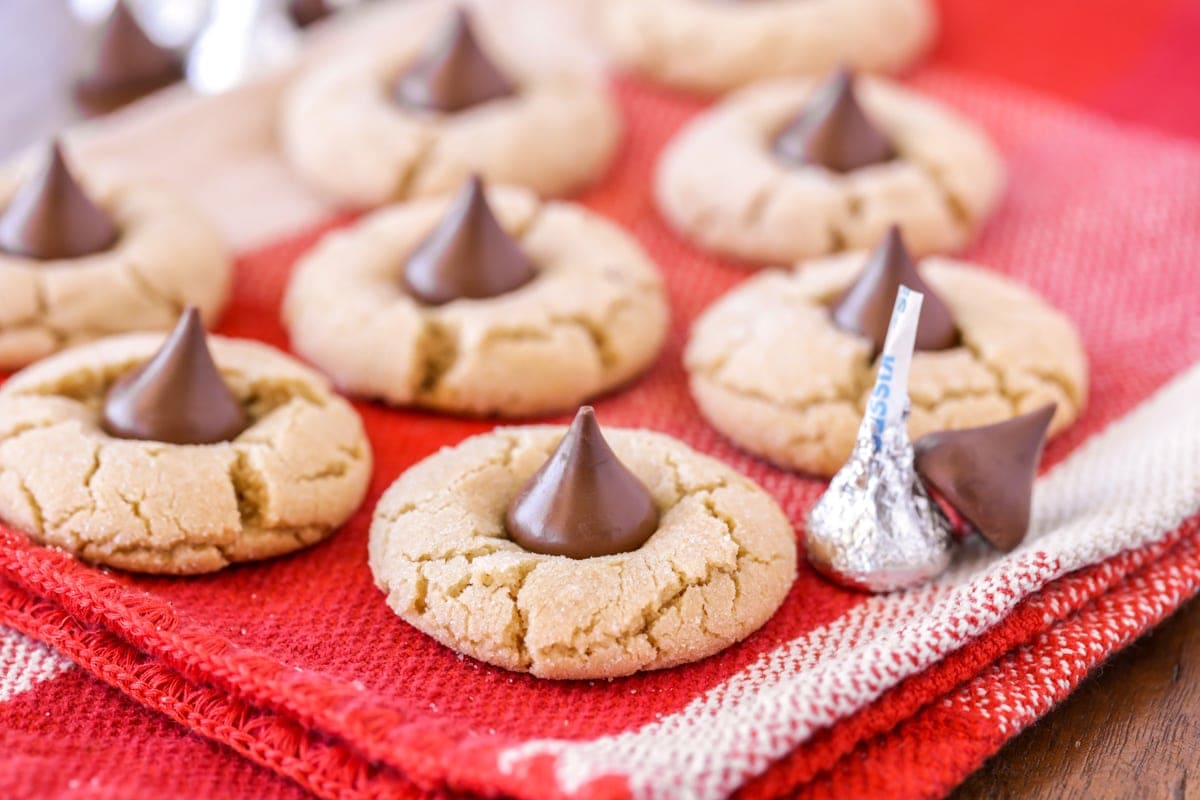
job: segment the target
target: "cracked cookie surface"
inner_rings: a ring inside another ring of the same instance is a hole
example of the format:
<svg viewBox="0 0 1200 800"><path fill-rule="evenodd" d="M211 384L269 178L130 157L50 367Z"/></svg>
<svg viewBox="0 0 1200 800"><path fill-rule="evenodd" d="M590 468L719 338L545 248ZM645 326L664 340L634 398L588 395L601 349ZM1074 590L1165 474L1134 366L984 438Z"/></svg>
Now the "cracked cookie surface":
<svg viewBox="0 0 1200 800"><path fill-rule="evenodd" d="M59 547L89 561L140 572L171 574L208 573L232 563L284 554L319 541L347 519L364 498L371 469L371 451L358 415L345 400L333 394L323 378L267 345L209 335L209 346L223 377L253 422L232 441L209 445L182 445L113 438L100 428L101 403L109 386L127 371L147 361L163 342L160 334L127 334L84 345L51 357L13 376L0 391L0 517L42 544Z"/></svg>
<svg viewBox="0 0 1200 800"><path fill-rule="evenodd" d="M593 27L613 59L626 68L668 85L701 92L720 92L766 79L798 75L817 75L841 66L867 71L892 71L907 65L929 45L936 27L933 9L928 0L776 0L772 2L714 2L710 0L606 0L591 7Z"/></svg>
<svg viewBox="0 0 1200 800"><path fill-rule="evenodd" d="M138 330L170 330L186 305L196 305L206 321L213 322L227 301L233 268L219 233L197 211L170 192L149 185L112 183L106 186L89 187L98 203L112 214L122 233L114 246L103 252L75 259L37 260L0 251L0 372L19 368L67 347L112 334ZM0 172L0 210L6 207L34 164L30 162Z"/></svg>
<svg viewBox="0 0 1200 800"><path fill-rule="evenodd" d="M573 679L613 677L700 660L744 638L765 623L782 602L796 575L796 543L791 525L774 500L751 480L665 435L642 430L606 429L606 438L620 459L648 488L661 512L659 528L641 548L629 553L580 559L530 553L508 538L503 521L508 504L554 449L566 429L558 425L498 429L446 448L409 469L386 491L375 511L369 538L370 567L390 606L403 619L450 648L495 665L548 678Z"/></svg>
<svg viewBox="0 0 1200 800"><path fill-rule="evenodd" d="M613 157L620 138L620 117L598 72L575 65L550 63L522 43L519 25L506 23L502 36L487 23L490 17L477 16L477 29L489 53L517 87L516 94L453 113L406 109L392 101L389 86L438 34L447 17L449 4L427 4L414 10L394 29L395 35L363 52L342 52L309 68L296 78L284 98L280 126L281 145L291 165L310 183L334 196L365 206L450 192L472 173L490 182L527 186L543 196L564 195L598 178Z"/></svg>
<svg viewBox="0 0 1200 800"><path fill-rule="evenodd" d="M298 264L284 300L284 319L295 350L316 364L346 391L397 405L413 405L469 415L526 416L574 408L584 400L629 381L653 361L665 337L668 314L660 273L639 246L618 227L576 205L541 201L528 190L502 187L487 190L488 201L502 226L517 239L537 270L535 279L515 291L487 299L461 299L439 306L424 306L405 292L401 276L405 259L446 213L450 198L422 200L377 211L351 228L330 234Z"/></svg>
<svg viewBox="0 0 1200 800"><path fill-rule="evenodd" d="M893 160L839 174L818 166L791 166L772 153L771 138L802 108L819 84L811 81L783 81L753 87L732 96L696 118L666 146L657 168L655 191L659 209L672 227L700 247L750 262L791 263L799 259L873 246L892 224L899 224L909 249L916 254L954 251L967 243L998 201L1003 181L1002 161L987 138L972 124L938 104L888 82L864 76L857 81L859 99L865 111L891 141L898 154Z"/></svg>
<svg viewBox="0 0 1200 800"><path fill-rule="evenodd" d="M876 371L870 341L836 327L827 308L860 272L868 255L856 252L802 263L792 272L768 272L750 279L709 307L694 325L684 358L693 397L710 423L744 449L782 466L824 476L833 475L849 457ZM1030 290L980 267L932 256L920 262L921 275L953 312L963 343L949 350L916 352L912 363L908 389L912 405L909 427L914 438L936 430L984 425L1029 412L1050 401L1058 404L1049 435L1059 433L1076 419L1087 399L1087 362L1078 334L1071 322Z"/></svg>

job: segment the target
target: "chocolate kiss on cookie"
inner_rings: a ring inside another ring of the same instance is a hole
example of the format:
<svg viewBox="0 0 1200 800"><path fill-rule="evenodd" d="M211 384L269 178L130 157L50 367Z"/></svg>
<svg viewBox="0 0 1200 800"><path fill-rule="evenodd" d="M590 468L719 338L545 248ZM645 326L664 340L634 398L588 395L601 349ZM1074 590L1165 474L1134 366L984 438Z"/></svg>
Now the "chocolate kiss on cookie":
<svg viewBox="0 0 1200 800"><path fill-rule="evenodd" d="M853 73L844 68L838 70L816 91L808 104L777 133L772 142L773 152L784 161L797 165L819 165L836 172L848 172L859 168L892 160L897 155L891 141L865 114L855 95Z"/></svg>
<svg viewBox="0 0 1200 800"><path fill-rule="evenodd" d="M494 297L515 290L535 277L537 271L518 243L500 224L489 206L482 183L478 176L471 176L459 191L447 214L406 260L403 272L404 285L408 292L423 303L437 305L464 298L479 299Z"/></svg>
<svg viewBox="0 0 1200 800"><path fill-rule="evenodd" d="M157 353L147 362L118 379L109 390L103 404L102 427L109 434L119 438L157 441L178 444L207 444L231 440L248 427L248 417L222 378L208 349L204 328L196 307L188 307Z"/></svg>
<svg viewBox="0 0 1200 800"><path fill-rule="evenodd" d="M120 232L111 216L88 196L72 174L57 140L50 145L42 167L15 192L6 208L0 215L0 250L14 255L43 260L76 258L104 251L116 242Z"/></svg>
<svg viewBox="0 0 1200 800"><path fill-rule="evenodd" d="M591 407L583 406L556 449L509 506L506 516L509 537L530 552L579 558L608 555L637 550L658 528L658 512L650 493L637 477L621 463L604 438Z"/></svg>
<svg viewBox="0 0 1200 800"><path fill-rule="evenodd" d="M871 340L876 354L882 350L896 296L901 284L924 295L916 341L916 350L931 351L948 349L959 345L960 336L952 314L945 304L919 275L904 244L898 226L892 226L881 243L871 254L863 271L854 282L832 305L833 319L838 326Z"/></svg>
<svg viewBox="0 0 1200 800"><path fill-rule="evenodd" d="M1049 425L1057 407L1052 403L1034 411L997 424L968 429L940 431L923 437L914 444L916 470L924 482L931 487L988 541L1002 551L1010 551L1023 541L1029 529L1033 485Z"/></svg>
<svg viewBox="0 0 1200 800"><path fill-rule="evenodd" d="M446 112L455 112L489 101L513 95L517 89L484 52L477 39L466 11L458 7L435 45L397 79L393 91L396 101L403 106Z"/></svg>
<svg viewBox="0 0 1200 800"><path fill-rule="evenodd" d="M333 11L325 0L289 0L287 7L288 15L297 26L302 28L307 27L332 14Z"/></svg>
<svg viewBox="0 0 1200 800"><path fill-rule="evenodd" d="M182 79L184 74L182 63L175 53L159 45L149 38L123 0L117 1L103 28L94 60L85 74L77 81L76 88L80 98L84 103L102 110L118 106Z"/></svg>

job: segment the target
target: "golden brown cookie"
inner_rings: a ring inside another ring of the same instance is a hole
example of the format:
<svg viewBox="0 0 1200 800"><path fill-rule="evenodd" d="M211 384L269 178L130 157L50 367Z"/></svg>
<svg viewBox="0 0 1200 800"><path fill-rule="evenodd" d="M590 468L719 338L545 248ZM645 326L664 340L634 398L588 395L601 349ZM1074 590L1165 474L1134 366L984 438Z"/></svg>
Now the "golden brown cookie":
<svg viewBox="0 0 1200 800"><path fill-rule="evenodd" d="M928 0L774 0L767 2L741 0L603 0L590 5L593 25L606 49L619 64L635 72L671 86L703 92L721 92L766 79L820 74L839 66L872 71L892 71L911 63L931 42L936 24L933 6Z"/></svg>
<svg viewBox="0 0 1200 800"><path fill-rule="evenodd" d="M461 299L441 305L423 305L408 292L401 277L406 259L443 219L455 198L428 199L382 209L348 229L331 234L299 262L284 299L284 319L295 350L325 371L345 391L399 405L412 405L471 415L525 416L565 410L633 378L650 364L660 350L669 314L659 273L635 241L616 226L575 204L540 200L528 190L500 187L486 192L495 216L533 262L536 277L516 290L486 299Z"/></svg>
<svg viewBox="0 0 1200 800"><path fill-rule="evenodd" d="M772 149L772 140L829 82L793 80L756 85L729 97L698 116L667 145L657 167L655 190L658 207L671 226L700 247L750 262L779 263L873 246L892 224L899 224L911 249L918 254L953 251L967 244L997 202L1003 182L1002 160L981 130L940 104L880 78L859 77L854 90L863 111L890 142L897 156L885 162L838 173L817 165L790 165Z"/></svg>
<svg viewBox="0 0 1200 800"><path fill-rule="evenodd" d="M71 164L84 190L117 226L116 242L86 256L42 259L6 251L0 245L0 371L18 368L67 347L118 332L170 329L185 306L196 305L206 320L213 321L227 301L233 266L218 232L200 213L171 192L147 184L92 180L86 164ZM16 195L29 182L39 179L46 167L47 150L0 171L0 217L8 211Z"/></svg>
<svg viewBox="0 0 1200 800"><path fill-rule="evenodd" d="M410 468L387 491L376 508L369 541L370 567L391 608L407 621L452 649L495 665L548 678L607 678L700 660L750 635L776 611L794 581L797 549L791 524L771 497L748 478L664 435L642 430L608 429L608 441L619 458L649 490L660 511L658 528L637 551L579 559L528 552L507 537L504 511L562 438L565 429L557 425L498 429L445 449Z"/></svg>
<svg viewBox="0 0 1200 800"><path fill-rule="evenodd" d="M855 253L800 263L792 272L768 272L748 280L712 305L695 323L684 356L693 396L710 423L740 446L779 465L819 475L831 475L848 459L875 374L872 342L835 326L828 307L862 271L867 255ZM1030 290L1002 276L964 262L930 256L918 265L922 276L949 308L961 334L960 347L915 353L908 382L912 408L909 426L913 439L931 431L985 425L1033 410L1051 401L1058 404L1050 435L1060 432L1074 421L1086 403L1088 363L1073 323Z"/></svg>
<svg viewBox="0 0 1200 800"><path fill-rule="evenodd" d="M260 559L296 550L319 541L344 522L363 500L371 469L371 451L358 415L346 401L331 392L325 379L266 344L209 336L209 345L222 376L251 419L249 427L231 441L207 445L182 445L114 438L100 428L101 402L114 381L152 356L164 339L158 334L127 334L80 346L44 360L12 377L0 391L0 518L44 544L59 547L89 561L140 572L186 574L214 571L234 562Z"/></svg>
<svg viewBox="0 0 1200 800"><path fill-rule="evenodd" d="M620 140L620 119L601 75L593 68L581 68L578 63L547 63L541 43L526 36L527 28L509 15L471 14L471 27L480 47L516 89L512 93L456 111L443 111L406 107L392 97L395 80L429 51L452 23L451 3L412 3L403 18L394 20L393 35L363 51L341 52L306 69L294 81L284 100L280 127L281 147L294 168L315 186L341 199L366 206L449 192L475 172L491 182L526 186L543 196L563 195L596 179L608 165Z"/></svg>

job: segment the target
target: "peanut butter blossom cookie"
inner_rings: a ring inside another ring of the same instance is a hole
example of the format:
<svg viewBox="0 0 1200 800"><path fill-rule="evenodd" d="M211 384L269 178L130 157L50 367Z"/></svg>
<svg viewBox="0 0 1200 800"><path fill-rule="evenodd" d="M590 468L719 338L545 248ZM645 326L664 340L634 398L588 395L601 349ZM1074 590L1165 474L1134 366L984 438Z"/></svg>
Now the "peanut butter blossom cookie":
<svg viewBox="0 0 1200 800"><path fill-rule="evenodd" d="M1054 435L1075 420L1086 401L1087 363L1077 332L1071 322L1029 290L1004 277L963 262L931 257L914 266L895 228L872 254L854 253L801 263L791 272L762 274L744 283L711 306L695 323L684 355L693 397L710 423L742 447L777 464L818 475L831 475L848 459L877 368L876 357L882 345L898 287L902 284L925 294L908 385L912 408L908 429L914 438L936 431L973 427L1002 421L1052 403L1057 405L1048 429Z"/></svg>
<svg viewBox="0 0 1200 800"><path fill-rule="evenodd" d="M78 181L57 141L48 148L41 163L28 162L0 172L0 371L21 367L67 346L109 334L137 330L168 330L186 305L195 305L206 318L215 318L227 299L232 267L218 233L199 214L172 194L144 184L112 184L95 190Z"/></svg>
<svg viewBox="0 0 1200 800"><path fill-rule="evenodd" d="M990 213L1000 195L1003 171L1000 157L980 130L944 107L893 84L840 70L822 84L806 81L777 82L745 89L700 115L668 145L658 163L655 191L660 212L681 235L707 250L755 263L790 263L799 259L873 246L892 224L899 224L914 253L953 252L967 243Z"/></svg>
<svg viewBox="0 0 1200 800"><path fill-rule="evenodd" d="M570 427L542 426L498 429L443 450L410 468L386 492L375 511L369 542L370 567L391 608L405 620L452 649L501 667L547 678L608 678L691 662L719 651L757 630L780 606L795 577L796 544L790 523L769 495L745 477L667 436L643 430L600 430L591 408L583 408Z"/></svg>
<svg viewBox="0 0 1200 800"><path fill-rule="evenodd" d="M703 92L720 92L766 79L821 74L840 65L871 71L892 71L911 63L931 42L936 23L929 0L653 0L606 0L591 4L593 26L615 60L628 69L672 86Z"/></svg>
<svg viewBox="0 0 1200 800"><path fill-rule="evenodd" d="M467 176L476 172L489 180L526 186L543 195L564 194L598 177L610 161L619 138L619 117L599 76L574 70L548 71L544 64L534 66L519 41L506 40L504 31L480 31L463 9L450 12L439 6L412 15L407 26L398 29L388 51L340 54L337 59L321 63L297 78L284 103L281 134L285 153L296 169L316 186L349 201L365 205L452 191Z"/></svg>
<svg viewBox="0 0 1200 800"><path fill-rule="evenodd" d="M471 415L525 416L573 408L583 400L627 382L649 365L664 341L668 312L658 271L639 246L616 226L574 204L542 201L524 189L498 188L485 193L479 179L471 178L454 197L417 201L379 211L347 230L331 234L298 264L284 300L284 316L295 350L324 370L346 391L400 405L412 405Z"/></svg>
<svg viewBox="0 0 1200 800"><path fill-rule="evenodd" d="M59 547L89 561L140 572L186 575L213 571L232 563L284 554L319 541L346 520L365 496L372 456L359 418L347 402L333 394L321 377L270 347L254 342L205 336L197 310L190 308L170 335L133 334L111 337L58 354L14 375L0 391L0 518L41 543Z"/></svg>

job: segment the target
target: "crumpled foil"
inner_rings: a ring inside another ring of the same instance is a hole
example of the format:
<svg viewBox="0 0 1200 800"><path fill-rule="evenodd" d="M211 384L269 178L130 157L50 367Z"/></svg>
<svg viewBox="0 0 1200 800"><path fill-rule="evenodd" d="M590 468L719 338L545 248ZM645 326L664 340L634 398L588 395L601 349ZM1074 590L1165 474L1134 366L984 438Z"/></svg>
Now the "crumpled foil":
<svg viewBox="0 0 1200 800"><path fill-rule="evenodd" d="M907 413L902 414L901 423L884 428L878 450L871 430L860 431L853 453L809 515L806 548L809 561L816 569L835 581L857 589L886 592L921 583L941 573L949 563L954 542L951 523L927 494L915 472L912 446L906 431Z"/></svg>
<svg viewBox="0 0 1200 800"><path fill-rule="evenodd" d="M208 20L189 51L186 68L188 83L197 91L207 94L224 92L294 60L300 49L300 33L287 14L284 0L213 0Z"/></svg>
<svg viewBox="0 0 1200 800"><path fill-rule="evenodd" d="M915 471L913 449L906 430L909 411L907 384L922 296L901 286L881 358L881 368L851 456L808 516L806 546L808 559L815 568L834 581L853 588L883 593L918 584L940 574L950 562L954 541L951 523L929 496Z"/></svg>

